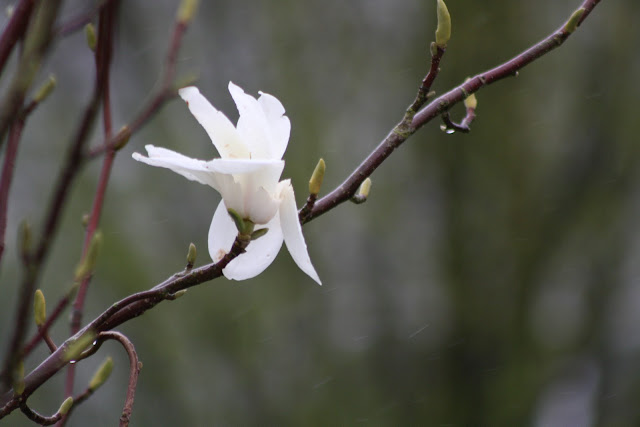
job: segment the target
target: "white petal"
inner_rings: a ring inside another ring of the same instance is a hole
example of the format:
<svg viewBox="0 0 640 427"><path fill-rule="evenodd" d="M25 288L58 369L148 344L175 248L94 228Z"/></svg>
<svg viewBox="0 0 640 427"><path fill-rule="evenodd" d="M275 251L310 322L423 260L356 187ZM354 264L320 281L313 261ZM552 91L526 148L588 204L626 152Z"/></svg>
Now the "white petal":
<svg viewBox="0 0 640 427"><path fill-rule="evenodd" d="M213 217L208 236L208 247L211 258L215 262L219 261L229 252L238 233L237 229L233 221L229 215L224 201L221 201L216 210Z"/></svg>
<svg viewBox="0 0 640 427"><path fill-rule="evenodd" d="M295 198L293 188L289 180L285 180L279 184L282 200L279 214L283 235L287 248L298 267L307 274L319 284L322 284L317 273L312 265L299 221Z"/></svg>
<svg viewBox="0 0 640 427"><path fill-rule="evenodd" d="M145 157L138 153L133 153L132 157L136 160L154 166L167 168L187 178L187 179L211 186L218 189L216 178L208 169L206 161L191 158L170 150L150 145L145 146L149 157Z"/></svg>
<svg viewBox="0 0 640 427"><path fill-rule="evenodd" d="M277 183L284 167L284 160L271 160L267 159L261 160L237 159L215 159L207 163L207 168L211 171L228 174L241 174L262 171L265 181L274 181ZM272 177L276 174L275 178Z"/></svg>
<svg viewBox="0 0 640 427"><path fill-rule="evenodd" d="M196 119L203 127L209 136L222 158L250 158L249 150L242 140L239 134L229 119L222 113L214 108L204 96L199 91L196 87L191 86L180 89L179 93L182 98L188 105L189 109Z"/></svg>
<svg viewBox="0 0 640 427"><path fill-rule="evenodd" d="M230 262L222 271L226 278L233 280L245 280L256 276L263 272L273 261L281 248L283 240L282 232L279 226L279 219L277 216L264 227L269 229L267 234L250 243L245 252ZM235 225L229 216L224 202L221 202L214 215L209 233L209 250L212 258L216 263L230 250L236 237L237 233Z"/></svg>
<svg viewBox="0 0 640 427"><path fill-rule="evenodd" d="M279 159L283 156L276 157L272 155L271 144L271 138L267 119L261 106L255 98L247 94L238 86L230 82L229 85L229 90L235 102L240 115L237 125L237 130L245 144L249 147L252 159Z"/></svg>
<svg viewBox="0 0 640 427"><path fill-rule="evenodd" d="M282 158L286 149L290 135L291 125L289 118L285 115L285 110L280 101L275 97L269 94L260 92L260 96L258 100L265 114L267 120L267 124L271 135L271 152L272 158Z"/></svg>

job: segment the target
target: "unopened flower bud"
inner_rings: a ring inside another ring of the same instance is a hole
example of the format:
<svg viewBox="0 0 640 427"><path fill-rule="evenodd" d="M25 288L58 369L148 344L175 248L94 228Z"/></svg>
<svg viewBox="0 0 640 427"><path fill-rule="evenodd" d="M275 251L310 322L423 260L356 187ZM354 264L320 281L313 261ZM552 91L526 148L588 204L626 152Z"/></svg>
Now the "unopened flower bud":
<svg viewBox="0 0 640 427"><path fill-rule="evenodd" d="M46 317L46 303L44 295L42 291L39 289L35 291L34 300L34 316L35 322L37 326L41 326L45 323Z"/></svg>
<svg viewBox="0 0 640 427"><path fill-rule="evenodd" d="M364 198L368 198L370 191L372 183L371 179L370 178L366 178L361 185L359 191L359 195L363 196Z"/></svg>
<svg viewBox="0 0 640 427"><path fill-rule="evenodd" d="M57 81L54 75L50 75L46 82L39 88L34 97L34 102L40 103L50 95L54 89L57 83Z"/></svg>
<svg viewBox="0 0 640 427"><path fill-rule="evenodd" d="M95 51L97 43L97 39L95 27L92 23L88 23L85 27L85 31L86 41L89 48L93 51Z"/></svg>
<svg viewBox="0 0 640 427"><path fill-rule="evenodd" d="M437 26L435 34L436 38L436 45L442 48L446 47L451 35L451 20L449 12L446 5L443 0L437 0Z"/></svg>
<svg viewBox="0 0 640 427"><path fill-rule="evenodd" d="M62 415L66 415L71 408L73 404L74 400L72 396L68 396L63 402L60 407L58 411L58 413Z"/></svg>
<svg viewBox="0 0 640 427"><path fill-rule="evenodd" d="M16 396L22 395L25 389L24 374L24 364L22 360L16 365L13 387L14 392Z"/></svg>
<svg viewBox="0 0 640 427"><path fill-rule="evenodd" d="M86 255L76 269L75 276L76 281L81 280L88 276L92 274L94 270L99 250L102 244L102 232L96 231L92 238Z"/></svg>
<svg viewBox="0 0 640 427"><path fill-rule="evenodd" d="M177 299L183 296L187 293L188 290L187 289L184 289L177 291L168 297L168 299L173 300Z"/></svg>
<svg viewBox="0 0 640 427"><path fill-rule="evenodd" d="M125 125L119 130L119 131L117 135L116 134L117 141L115 145L113 147L114 151L117 151L123 148L128 143L131 136L131 131L129 127Z"/></svg>
<svg viewBox="0 0 640 427"><path fill-rule="evenodd" d="M188 249L187 260L187 267L190 268L195 264L196 259L197 255L197 251L196 246L192 243L191 242Z"/></svg>
<svg viewBox="0 0 640 427"><path fill-rule="evenodd" d="M309 182L309 192L313 195L317 195L320 191L322 184L325 172L326 166L324 160L321 158L318 162L316 167Z"/></svg>
<svg viewBox="0 0 640 427"><path fill-rule="evenodd" d="M370 178L366 178L362 183L357 194L352 197L351 200L353 203L358 204L364 203L367 199L369 195L372 183Z"/></svg>
<svg viewBox="0 0 640 427"><path fill-rule="evenodd" d="M94 391L106 382L110 375L113 369L113 361L111 357L107 357L103 363L99 367L96 371L89 384L89 390Z"/></svg>
<svg viewBox="0 0 640 427"><path fill-rule="evenodd" d="M177 21L184 23L188 23L194 16L198 6L198 0L182 0L178 10L177 17Z"/></svg>

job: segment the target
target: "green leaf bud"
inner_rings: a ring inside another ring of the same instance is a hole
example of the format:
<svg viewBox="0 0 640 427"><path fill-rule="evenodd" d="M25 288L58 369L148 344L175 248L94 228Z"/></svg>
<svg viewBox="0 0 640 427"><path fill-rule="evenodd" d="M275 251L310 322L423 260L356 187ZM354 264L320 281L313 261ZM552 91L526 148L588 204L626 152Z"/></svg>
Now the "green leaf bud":
<svg viewBox="0 0 640 427"><path fill-rule="evenodd" d="M94 391L106 382L110 375L113 369L113 361L111 357L107 357L103 363L99 367L96 371L94 375L89 383L89 390Z"/></svg>
<svg viewBox="0 0 640 427"><path fill-rule="evenodd" d="M46 317L46 303L44 295L42 291L39 289L35 291L34 300L34 316L35 322L37 326L41 326L45 323Z"/></svg>
<svg viewBox="0 0 640 427"><path fill-rule="evenodd" d="M198 0L182 0L178 10L177 16L177 20L182 23L186 23L190 22L193 17L194 16L198 6Z"/></svg>
<svg viewBox="0 0 640 427"><path fill-rule="evenodd" d="M86 41L89 48L93 51L95 51L97 43L97 39L95 27L92 23L88 23L85 27L85 31Z"/></svg>
<svg viewBox="0 0 640 427"><path fill-rule="evenodd" d="M58 411L58 413L62 415L66 415L71 408L74 402L74 400L72 396L68 396L62 403Z"/></svg>
<svg viewBox="0 0 640 427"><path fill-rule="evenodd" d="M51 94L55 87L57 83L57 81L54 75L50 75L46 82L39 88L34 97L34 102L40 103L44 100Z"/></svg>
<svg viewBox="0 0 640 427"><path fill-rule="evenodd" d="M95 268L96 263L99 250L102 244L102 232L96 231L92 238L86 255L76 269L75 276L75 281L81 280L88 276L92 274Z"/></svg>
<svg viewBox="0 0 640 427"><path fill-rule="evenodd" d="M442 48L446 47L451 35L451 20L449 12L446 5L443 0L437 0L437 28L435 33L436 39L436 45Z"/></svg>
<svg viewBox="0 0 640 427"><path fill-rule="evenodd" d="M321 158L318 162L313 173L311 178L309 182L309 192L313 195L317 195L320 191L322 184L326 168L325 161Z"/></svg>
<svg viewBox="0 0 640 427"><path fill-rule="evenodd" d="M196 246L192 243L191 242L188 249L187 260L187 266L192 268L195 263L197 255L197 251Z"/></svg>
<svg viewBox="0 0 640 427"><path fill-rule="evenodd" d="M253 231L251 234L251 241L256 240L265 235L266 235L269 230L268 228L264 228Z"/></svg>
<svg viewBox="0 0 640 427"><path fill-rule="evenodd" d="M568 34L570 34L575 31L577 27L579 24L581 18L585 11L585 9L584 8L580 8L573 12L573 13L569 19L565 24L563 28L563 31Z"/></svg>

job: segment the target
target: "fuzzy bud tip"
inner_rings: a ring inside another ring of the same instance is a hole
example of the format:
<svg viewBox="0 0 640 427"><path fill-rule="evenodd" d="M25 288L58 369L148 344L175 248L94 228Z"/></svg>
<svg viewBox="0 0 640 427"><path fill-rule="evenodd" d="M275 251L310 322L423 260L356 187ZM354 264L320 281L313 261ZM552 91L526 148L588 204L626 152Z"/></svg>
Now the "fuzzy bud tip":
<svg viewBox="0 0 640 427"><path fill-rule="evenodd" d="M451 35L451 18L447 7L443 0L437 0L437 26L435 34L436 38L436 45L442 48L446 47Z"/></svg>
<svg viewBox="0 0 640 427"><path fill-rule="evenodd" d="M95 51L97 43L97 39L95 27L92 23L90 23L85 26L85 35L87 44L89 48L93 51Z"/></svg>
<svg viewBox="0 0 640 427"><path fill-rule="evenodd" d="M198 0L182 0L182 1L178 10L177 16L177 20L182 23L186 23L190 22L193 17L194 16L198 6Z"/></svg>
<svg viewBox="0 0 640 427"><path fill-rule="evenodd" d="M107 357L103 363L99 367L96 371L89 384L89 389L94 391L106 382L110 375L113 369L113 361L111 357Z"/></svg>
<svg viewBox="0 0 640 427"><path fill-rule="evenodd" d="M46 303L44 295L42 291L39 289L35 291L34 300L34 316L35 322L37 326L41 326L45 323L46 317Z"/></svg>
<svg viewBox="0 0 640 427"><path fill-rule="evenodd" d="M197 251L196 246L192 243L191 242L188 249L187 260L187 265L192 267L195 263L197 256Z"/></svg>
<svg viewBox="0 0 640 427"><path fill-rule="evenodd" d="M58 411L58 413L62 415L66 415L71 408L73 404L74 400L72 396L68 396L63 402L60 407Z"/></svg>
<svg viewBox="0 0 640 427"><path fill-rule="evenodd" d="M576 30L585 11L585 8L580 8L573 12L573 13L569 19L563 27L563 31L568 34L570 34Z"/></svg>
<svg viewBox="0 0 640 427"><path fill-rule="evenodd" d="M321 158L318 162L315 168L311 178L309 182L309 190L310 194L317 195L321 188L325 172L326 166L325 161Z"/></svg>

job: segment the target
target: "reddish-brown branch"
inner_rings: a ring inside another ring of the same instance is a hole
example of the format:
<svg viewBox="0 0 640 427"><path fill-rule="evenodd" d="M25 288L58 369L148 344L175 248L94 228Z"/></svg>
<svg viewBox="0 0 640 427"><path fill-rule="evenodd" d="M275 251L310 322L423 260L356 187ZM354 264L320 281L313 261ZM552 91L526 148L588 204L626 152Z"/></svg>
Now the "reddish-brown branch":
<svg viewBox="0 0 640 427"><path fill-rule="evenodd" d="M346 180L330 193L316 202L314 208L307 217L306 222L323 214L351 198L364 180L368 177L391 155L394 150L421 127L456 104L464 100L467 96L492 83L513 75L518 71L533 61L561 45L572 34L565 30L565 24L560 28L535 45L501 65L478 75L430 102L425 108L415 114L409 126L405 126L404 120L398 124L378 146L352 173ZM585 0L580 7L584 10L579 22L583 22L600 0Z"/></svg>
<svg viewBox="0 0 640 427"><path fill-rule="evenodd" d="M38 3L33 12L33 20L26 19L32 12L27 13L21 12L22 19L29 21L25 35L24 49L20 57L16 71L12 80L7 89L0 105L0 148L4 142L4 137L10 124L14 121L23 105L26 93L30 87L39 69L45 54L52 41L52 28L61 4L61 0L50 0ZM15 35L21 31L16 30L4 41L8 44L15 44ZM27 26L26 21L16 24L16 27Z"/></svg>
<svg viewBox="0 0 640 427"><path fill-rule="evenodd" d="M111 137L112 129L110 95L110 70L113 51L113 40L118 1L114 1L103 8L99 20L97 52L96 57L96 68L102 71L104 81L102 101L104 138L107 142ZM82 254L83 260L86 255L91 241L98 225L116 151L109 150L103 159L103 163L85 236ZM77 333L81 325L84 304L88 288L92 275L87 275L82 281L78 290L73 306L70 325L71 335ZM66 396L72 396L75 373L75 365L70 365L68 369L65 390Z"/></svg>
<svg viewBox="0 0 640 427"><path fill-rule="evenodd" d="M2 73L7 60L18 41L23 37L29 22L33 10L34 0L21 0L16 6L11 17L0 38L0 74Z"/></svg>
<svg viewBox="0 0 640 427"><path fill-rule="evenodd" d="M19 143L24 125L24 120L19 118L12 126L10 130L3 166L0 178L0 262L4 253L5 243L5 237L7 221L9 192L13 177L13 173L18 150Z"/></svg>
<svg viewBox="0 0 640 427"><path fill-rule="evenodd" d="M120 420L120 426L124 427L128 426L132 412L139 373L142 366L140 362L133 343L124 335L116 331L107 331L99 334L97 338L107 340L109 339L118 341L123 347L127 353L129 358L130 366L129 380L127 390L127 394Z"/></svg>
<svg viewBox="0 0 640 427"><path fill-rule="evenodd" d="M52 425L59 421L63 417L59 412L50 417L44 416L35 411L26 405L25 401L20 407L21 411L32 421L40 425L45 426Z"/></svg>
<svg viewBox="0 0 640 427"><path fill-rule="evenodd" d="M170 47L167 54L163 76L163 84L159 91L126 128L126 131L121 131L97 147L91 150L80 160L78 160L78 166L80 166L83 160L87 160L92 159L110 150L116 149L123 144L123 142L150 120L160 109L166 102L177 95L177 91L172 86L173 77L175 76L175 62L182 37L186 29L186 23L182 22L178 22L175 27ZM47 331L62 313L70 301L66 295L58 303L53 313L48 317L43 329ZM23 352L25 356L31 352L42 340L42 336L38 333L31 339Z"/></svg>
<svg viewBox="0 0 640 427"><path fill-rule="evenodd" d="M112 306L101 315L86 326L74 336L68 339L52 354L24 378L25 388L22 396L18 399L11 390L0 396L0 419L19 407L20 402L28 397L38 388L68 363L65 353L70 346L80 337L89 333L98 333L110 330L125 322L142 314L165 299L172 299L176 292L195 286L222 276L222 270L234 259L244 251L248 242L237 238L228 254L217 263L210 264L193 270L187 274L176 274L162 283L148 291L128 297Z"/></svg>
<svg viewBox="0 0 640 427"><path fill-rule="evenodd" d="M6 130L10 123L16 119L24 100L25 94L29 87L51 40L50 33L62 0L52 0L40 4L35 21L28 29L34 33L26 35L25 49L23 53L15 76L0 107L0 146ZM26 321L34 292L35 280L39 272L30 265L26 267L25 276L20 288L14 325L11 338L6 349L3 369L0 380L0 390L7 388L12 384L15 367L19 361L21 353L21 349L26 333Z"/></svg>
<svg viewBox="0 0 640 427"><path fill-rule="evenodd" d="M59 300L55 308L47 318L44 324L39 328L37 333L30 339L28 343L25 347L22 352L22 357L24 358L28 356L31 352L41 341L48 332L49 329L56 320L64 310L70 302L72 296L68 294L63 298Z"/></svg>

